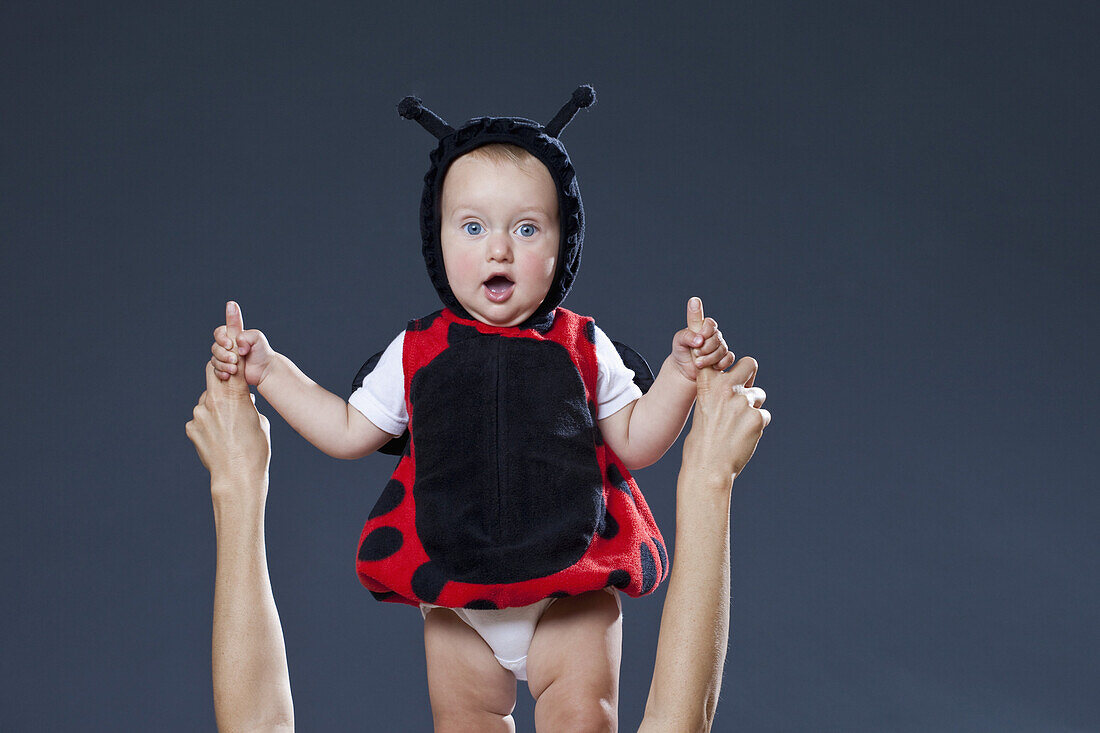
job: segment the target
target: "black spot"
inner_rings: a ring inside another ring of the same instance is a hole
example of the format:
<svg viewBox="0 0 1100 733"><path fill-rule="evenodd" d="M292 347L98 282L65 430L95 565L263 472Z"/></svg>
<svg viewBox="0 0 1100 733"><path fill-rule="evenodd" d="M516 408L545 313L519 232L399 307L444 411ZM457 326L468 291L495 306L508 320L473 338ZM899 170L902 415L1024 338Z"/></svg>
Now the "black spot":
<svg viewBox="0 0 1100 733"><path fill-rule="evenodd" d="M412 576L411 583L413 592L422 602L434 603L447 582L447 578L439 566L429 561L419 566Z"/></svg>
<svg viewBox="0 0 1100 733"><path fill-rule="evenodd" d="M387 484L369 515L369 520L383 515L397 508L403 500L405 495L405 487L401 482L395 479L391 479Z"/></svg>
<svg viewBox="0 0 1100 733"><path fill-rule="evenodd" d="M595 344L595 326L593 320L589 320L585 322L584 331L585 336L590 343Z"/></svg>
<svg viewBox="0 0 1100 733"><path fill-rule="evenodd" d="M633 501L634 498L630 486L623 476L618 467L613 463L609 463L607 469L607 477L611 485L630 496Z"/></svg>
<svg viewBox="0 0 1100 733"><path fill-rule="evenodd" d="M402 547L403 541L402 533L394 527L384 526L374 530L364 538L358 553L358 559L362 561L375 561L384 559L393 555Z"/></svg>
<svg viewBox="0 0 1100 733"><path fill-rule="evenodd" d="M597 525L597 533L604 539L608 540L614 538L617 534L619 530L619 524L611 514L604 503L602 507L601 517Z"/></svg>
<svg viewBox="0 0 1100 733"><path fill-rule="evenodd" d="M394 591L380 592L370 591L375 600L380 601L385 601L397 595Z"/></svg>
<svg viewBox="0 0 1100 733"><path fill-rule="evenodd" d="M662 569L662 578L667 576L669 570L666 549L661 540L655 537L651 537L652 540L658 552Z"/></svg>
<svg viewBox="0 0 1100 733"><path fill-rule="evenodd" d="M658 575L656 565L652 553L649 548L645 543L640 543L640 560L642 576L642 586L641 590L642 594L648 593L656 584Z"/></svg>
<svg viewBox="0 0 1100 733"><path fill-rule="evenodd" d="M631 578L628 572L620 569L611 572L605 585L609 586L613 586L620 589L626 589L631 583Z"/></svg>
<svg viewBox="0 0 1100 733"><path fill-rule="evenodd" d="M589 401L588 404L589 411L591 415L593 428L593 438L595 446L601 446L604 442L598 424L598 414L595 402Z"/></svg>
<svg viewBox="0 0 1100 733"><path fill-rule="evenodd" d="M453 322L448 329L447 339L449 346L468 339L477 337L479 333L475 327Z"/></svg>
<svg viewBox="0 0 1100 733"><path fill-rule="evenodd" d="M485 599L476 599L465 604L464 608L475 610L495 610L499 608L493 601Z"/></svg>
<svg viewBox="0 0 1100 733"><path fill-rule="evenodd" d="M406 330L411 331L423 331L428 329L439 315L440 315L441 311L437 311L433 313L421 318L410 321L407 325Z"/></svg>
<svg viewBox="0 0 1100 733"><path fill-rule="evenodd" d="M555 591L549 594L548 597L555 598L563 598L570 597L571 594L562 590L558 590L560 591Z"/></svg>

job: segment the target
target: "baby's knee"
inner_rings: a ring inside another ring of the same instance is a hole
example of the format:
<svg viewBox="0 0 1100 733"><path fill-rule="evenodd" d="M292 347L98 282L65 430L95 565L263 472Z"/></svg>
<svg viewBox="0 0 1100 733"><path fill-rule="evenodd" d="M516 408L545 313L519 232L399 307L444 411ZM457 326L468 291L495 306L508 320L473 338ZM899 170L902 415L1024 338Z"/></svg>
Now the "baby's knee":
<svg viewBox="0 0 1100 733"><path fill-rule="evenodd" d="M553 700L545 700L549 705L542 705L543 699L539 701L542 711L536 710L536 718L540 728L544 727L549 730L566 730L578 733L609 733L617 730L617 711L615 705L610 700L589 695L577 694L563 694L554 696Z"/></svg>
<svg viewBox="0 0 1100 733"><path fill-rule="evenodd" d="M617 713L612 705L606 700L577 701L579 703L571 708L567 722L563 729L573 731L592 733L609 733L617 729Z"/></svg>

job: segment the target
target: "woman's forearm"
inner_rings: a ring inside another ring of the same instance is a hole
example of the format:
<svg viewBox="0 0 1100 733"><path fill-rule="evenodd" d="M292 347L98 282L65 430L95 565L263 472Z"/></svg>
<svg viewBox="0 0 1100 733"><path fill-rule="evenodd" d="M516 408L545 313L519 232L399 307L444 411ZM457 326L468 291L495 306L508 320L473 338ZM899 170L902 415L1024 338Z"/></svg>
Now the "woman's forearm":
<svg viewBox="0 0 1100 733"><path fill-rule="evenodd" d="M266 486L236 486L212 482L217 543L212 646L212 663L215 715L220 731L255 730L293 730L293 707L282 631L269 580L264 539L264 500ZM266 477L238 477L231 480L266 484Z"/></svg>
<svg viewBox="0 0 1100 733"><path fill-rule="evenodd" d="M349 423L349 406L343 399L320 386L307 376L288 358L281 354L274 354L267 374L257 386L259 392L286 421L309 442L328 455L339 458L356 458L363 454L362 450L358 447Z"/></svg>
<svg viewBox="0 0 1100 733"><path fill-rule="evenodd" d="M728 640L730 589L730 525L729 518L732 477L728 480L709 472L695 470L687 459L678 479L675 556L662 616L654 673L642 731L675 730L705 731L710 729L716 710Z"/></svg>

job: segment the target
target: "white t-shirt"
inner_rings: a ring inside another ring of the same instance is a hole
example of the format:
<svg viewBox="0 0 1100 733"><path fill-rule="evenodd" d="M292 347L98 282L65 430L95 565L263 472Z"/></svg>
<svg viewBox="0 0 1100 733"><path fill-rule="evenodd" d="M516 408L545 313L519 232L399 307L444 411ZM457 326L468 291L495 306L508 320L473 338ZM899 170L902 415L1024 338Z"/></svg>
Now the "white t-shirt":
<svg viewBox="0 0 1100 733"><path fill-rule="evenodd" d="M349 403L380 429L392 435L399 436L407 429L408 417L405 402L402 359L404 330L387 347L373 370L364 379L362 385L352 393ZM597 419L604 419L642 396L642 392L633 381L634 372L626 367L611 341L601 329L595 326L595 346L597 361Z"/></svg>

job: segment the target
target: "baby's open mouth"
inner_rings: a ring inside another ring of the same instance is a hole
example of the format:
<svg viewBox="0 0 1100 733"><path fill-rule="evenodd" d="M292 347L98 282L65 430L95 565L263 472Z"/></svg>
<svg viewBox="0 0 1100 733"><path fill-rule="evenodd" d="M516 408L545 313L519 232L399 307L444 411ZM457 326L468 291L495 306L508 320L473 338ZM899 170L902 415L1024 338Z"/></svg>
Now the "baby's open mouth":
<svg viewBox="0 0 1100 733"><path fill-rule="evenodd" d="M494 302L501 302L507 299L510 295L514 287L514 283L508 278L502 275L496 275L485 281L484 285L487 291L487 297Z"/></svg>

